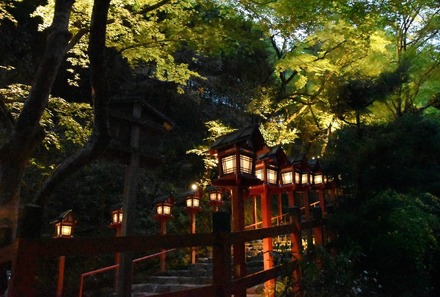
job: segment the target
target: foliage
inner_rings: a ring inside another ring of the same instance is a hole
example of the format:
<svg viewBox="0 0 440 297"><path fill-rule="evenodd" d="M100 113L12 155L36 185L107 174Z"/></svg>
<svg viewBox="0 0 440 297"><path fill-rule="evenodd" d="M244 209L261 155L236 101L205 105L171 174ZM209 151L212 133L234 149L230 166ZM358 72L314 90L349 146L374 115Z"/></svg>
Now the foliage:
<svg viewBox="0 0 440 297"><path fill-rule="evenodd" d="M354 241L367 257L361 262L364 268L378 271L380 281L387 296L428 296L438 289L433 281L438 275L439 236L435 232L438 228L439 198L438 167L440 127L437 118L428 118L419 114L408 114L391 123L371 126L362 126L361 133L356 128L346 128L339 131L329 145L326 156L330 171L337 175L341 173L346 197L344 207L339 211L336 220L342 246Z"/></svg>
<svg viewBox="0 0 440 297"><path fill-rule="evenodd" d="M439 123L435 119L431 119L418 115L407 115L389 124L361 127L361 136L357 129L348 127L337 132L328 147L326 158L330 171L334 170L336 175L342 174L343 183L352 189L352 193L358 200L389 188L402 192L410 192L414 190L431 193L437 196L439 195L438 170L439 161L438 156L440 149L439 145L440 129Z"/></svg>
<svg viewBox="0 0 440 297"><path fill-rule="evenodd" d="M310 261L304 261L303 265L303 271L302 284L306 296L316 297L325 296L339 296L343 297L350 296L354 297L359 296L383 296L382 287L380 283L380 275L373 270L362 269L359 265L365 256L355 247L351 247L348 251L339 252L336 256L331 254L323 248L315 249L316 255L319 259L319 266L314 260Z"/></svg>
<svg viewBox="0 0 440 297"><path fill-rule="evenodd" d="M390 191L385 191L373 197L361 207L358 220L358 226L362 231L352 235L363 248L367 256L365 263L369 267L377 269L381 283L388 296L429 296L435 281L433 273L436 264L435 255L440 251L439 239L434 230L439 228L439 221L435 214L439 212L439 199L430 195L417 194L405 195ZM404 262L404 269L401 268Z"/></svg>

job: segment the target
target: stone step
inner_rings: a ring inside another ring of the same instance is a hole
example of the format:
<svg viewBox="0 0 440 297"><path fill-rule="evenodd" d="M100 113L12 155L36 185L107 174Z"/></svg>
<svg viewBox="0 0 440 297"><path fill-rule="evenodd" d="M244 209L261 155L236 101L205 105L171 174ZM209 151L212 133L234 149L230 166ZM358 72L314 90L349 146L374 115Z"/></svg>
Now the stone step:
<svg viewBox="0 0 440 297"><path fill-rule="evenodd" d="M185 290L197 288L207 285L202 285L180 284L138 284L136 285L132 285L132 296L134 297L153 296L159 294L167 293Z"/></svg>
<svg viewBox="0 0 440 297"><path fill-rule="evenodd" d="M141 284L133 284L133 297L140 297L153 296L157 294L195 288L208 285L212 283L213 262L211 258L199 258L198 263L190 265L187 269L175 270L167 270L156 274L145 279L145 283ZM254 273L263 270L263 258L262 253L248 257L246 264L248 273ZM262 290L260 286L247 289L247 296L250 297L262 296Z"/></svg>
<svg viewBox="0 0 440 297"><path fill-rule="evenodd" d="M187 289L191 289L201 287L200 285L163 285L157 284L153 285L149 284L144 284L140 285L133 285L132 288L133 294L132 292L132 297L143 297L152 296L160 294L173 292ZM246 297L259 297L263 296L264 292L264 285L259 285L254 287L248 288L246 291Z"/></svg>
<svg viewBox="0 0 440 297"><path fill-rule="evenodd" d="M157 284L178 285L185 284L194 285L198 285L209 284L213 281L211 276L160 276L154 275L156 276L150 276L146 281L146 283L151 284Z"/></svg>

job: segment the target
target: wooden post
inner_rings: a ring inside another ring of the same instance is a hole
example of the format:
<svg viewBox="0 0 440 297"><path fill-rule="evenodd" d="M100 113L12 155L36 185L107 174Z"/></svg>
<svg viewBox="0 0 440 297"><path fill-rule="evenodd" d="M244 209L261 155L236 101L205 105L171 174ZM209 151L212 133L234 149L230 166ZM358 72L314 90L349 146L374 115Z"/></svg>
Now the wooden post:
<svg viewBox="0 0 440 297"><path fill-rule="evenodd" d="M56 297L62 297L63 293L64 278L65 264L65 256L60 256L59 258L58 273L57 288Z"/></svg>
<svg viewBox="0 0 440 297"><path fill-rule="evenodd" d="M264 190L261 196L261 204L262 222L263 228L271 227L271 206L270 197L268 193L267 185L264 185ZM272 268L274 264L272 253L273 251L273 240L270 236L269 238L263 238L263 253L264 269L266 270ZM265 287L268 292L267 297L273 297L275 288L275 281L276 280L272 279L265 282Z"/></svg>
<svg viewBox="0 0 440 297"><path fill-rule="evenodd" d="M245 223L244 218L244 203L243 190L241 186L233 186L232 189L232 220L233 232L237 232L244 231L244 227ZM245 241L234 242L233 253L233 273L235 278L240 278L246 276L245 250ZM241 289L234 297L246 297L246 288Z"/></svg>
<svg viewBox="0 0 440 297"><path fill-rule="evenodd" d="M139 147L140 133L140 127L136 124L133 123L131 129L131 136L130 143L131 153L130 162L127 168L125 177L123 201L123 218L121 234L123 236L133 235L135 227L136 221L135 215L136 211L136 197L138 186L138 181L140 157ZM133 254L130 250L125 252L121 253L119 271L118 284L118 293L120 297L131 297L132 274L133 272L132 266ZM141 118L142 107L139 103L135 103L133 107L133 117L137 118Z"/></svg>
<svg viewBox="0 0 440 297"><path fill-rule="evenodd" d="M119 252L115 253L115 264L118 265L115 270L115 274L114 287L115 292L119 291L118 290L119 280L118 281L119 273L119 267L121 254L122 253ZM121 235L121 224L120 224L115 228L116 232L116 237L120 237Z"/></svg>
<svg viewBox="0 0 440 297"><path fill-rule="evenodd" d="M213 232L215 235L215 242L213 246L213 283L216 287L216 293L215 297L230 297L229 289L231 280L231 259L230 236L230 214L225 212L217 212L213 214Z"/></svg>
<svg viewBox="0 0 440 297"><path fill-rule="evenodd" d="M37 275L39 268L39 255L38 244L37 242L24 239L17 239L14 243L16 246L16 252L13 264L13 272L11 281L11 285L8 292L8 297L32 297L36 296L36 291L37 287L36 282Z"/></svg>
<svg viewBox="0 0 440 297"><path fill-rule="evenodd" d="M316 190L318 191L319 200L319 204L321 208L322 213L322 217L325 217L327 210L326 212L325 198L324 191L325 190L321 189Z"/></svg>
<svg viewBox="0 0 440 297"><path fill-rule="evenodd" d="M282 206L282 198L281 194L278 194L278 212L279 220L280 220L278 225L282 224L283 223L282 220L281 222L283 213Z"/></svg>
<svg viewBox="0 0 440 297"><path fill-rule="evenodd" d="M291 248L293 260L300 261L301 259L302 245L301 230L300 217L301 215L299 207L293 206L294 207L289 207L290 219L291 224L295 226L295 233L291 233L290 236L291 244L292 242ZM301 271L298 265L293 274L293 278L294 282L293 286L294 292L298 292L301 293L300 278L301 280ZM299 296L303 296L300 293Z"/></svg>
<svg viewBox="0 0 440 297"><path fill-rule="evenodd" d="M258 229L258 214L257 199L255 195L253 197L253 217L254 229Z"/></svg>
<svg viewBox="0 0 440 297"><path fill-rule="evenodd" d="M310 205L309 192L308 190L304 190L303 194L303 198L305 211L305 220L308 222L312 221L311 220ZM309 248L312 244L313 246L313 237L312 230L307 230L307 245Z"/></svg>
<svg viewBox="0 0 440 297"><path fill-rule="evenodd" d="M323 243L323 235L322 216L322 212L320 207L313 207L313 221L314 219L316 225L313 228L313 232L316 246L321 246Z"/></svg>
<svg viewBox="0 0 440 297"><path fill-rule="evenodd" d="M288 194L288 206L289 208L293 208L295 205L294 192L292 191L290 191L286 194Z"/></svg>

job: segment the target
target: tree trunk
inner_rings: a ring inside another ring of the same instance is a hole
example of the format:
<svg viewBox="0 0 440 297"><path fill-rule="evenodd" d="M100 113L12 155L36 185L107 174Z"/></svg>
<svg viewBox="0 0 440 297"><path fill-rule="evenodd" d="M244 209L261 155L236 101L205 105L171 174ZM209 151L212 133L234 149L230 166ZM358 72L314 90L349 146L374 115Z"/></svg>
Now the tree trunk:
<svg viewBox="0 0 440 297"><path fill-rule="evenodd" d="M20 187L22 178L26 167L35 149L41 142L44 138L44 131L40 124L40 120L48 101L49 95L58 71L59 67L63 60L66 47L70 38L70 34L68 28L70 14L74 0L56 0L55 12L52 25L49 29L47 44L45 52L37 72L34 84L9 138L0 150L0 216L2 219L0 227L12 229L12 241L16 236L18 220Z"/></svg>
<svg viewBox="0 0 440 297"><path fill-rule="evenodd" d="M43 208L55 188L64 180L78 169L96 159L106 148L110 140L110 135L108 125L108 101L110 96L108 93L108 85L106 76L105 61L105 45L108 11L110 4L110 0L95 0L92 14L91 23L89 45L90 68L91 74L91 84L93 89L94 109L94 129L91 137L85 146L76 153L62 162L43 186L35 198L34 202Z"/></svg>

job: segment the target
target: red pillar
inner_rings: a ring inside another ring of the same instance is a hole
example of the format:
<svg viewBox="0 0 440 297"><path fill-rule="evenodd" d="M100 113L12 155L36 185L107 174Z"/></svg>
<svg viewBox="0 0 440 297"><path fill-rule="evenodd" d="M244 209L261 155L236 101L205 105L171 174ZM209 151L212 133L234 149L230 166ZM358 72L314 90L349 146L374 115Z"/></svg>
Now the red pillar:
<svg viewBox="0 0 440 297"><path fill-rule="evenodd" d="M271 227L271 208L270 197L268 194L268 190L266 185L264 185L264 190L261 196L261 203L262 223L262 227L265 228ZM269 238L263 238L263 253L264 269L271 269L274 265L273 258L271 253L273 250L273 241L271 237ZM274 278L273 280L266 281L265 284L266 290L270 293L265 296L269 297L274 296L275 282Z"/></svg>
<svg viewBox="0 0 440 297"><path fill-rule="evenodd" d="M166 270L166 253L161 253L160 258L160 271L163 272ZM161 235L166 235L166 226L167 220L165 219L160 219L160 229ZM166 251L163 248L162 252Z"/></svg>
<svg viewBox="0 0 440 297"><path fill-rule="evenodd" d="M196 232L196 213L194 210L190 210L190 232L191 234L195 234ZM195 264L196 262L196 249L195 247L191 247L191 264Z"/></svg>
<svg viewBox="0 0 440 297"><path fill-rule="evenodd" d="M289 191L288 193L287 191L288 197L288 206L289 208L293 208L295 206L294 193L293 191Z"/></svg>
<svg viewBox="0 0 440 297"><path fill-rule="evenodd" d="M56 296L58 297L62 297L63 287L64 283L64 279L65 261L65 256L60 256L59 259L58 271L57 290Z"/></svg>

